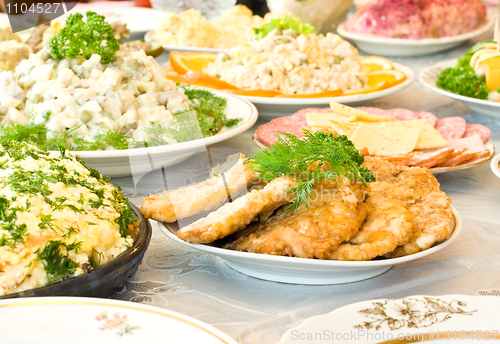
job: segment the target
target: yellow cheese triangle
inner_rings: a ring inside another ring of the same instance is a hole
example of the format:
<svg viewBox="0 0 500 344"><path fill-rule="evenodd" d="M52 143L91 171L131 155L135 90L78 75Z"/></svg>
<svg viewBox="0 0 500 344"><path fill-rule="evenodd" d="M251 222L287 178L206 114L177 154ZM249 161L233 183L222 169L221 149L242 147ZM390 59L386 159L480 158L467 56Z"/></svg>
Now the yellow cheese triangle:
<svg viewBox="0 0 500 344"><path fill-rule="evenodd" d="M352 135L351 140L357 149L362 149L366 147L371 155L388 156L406 154L413 151L415 149L420 133L420 129L416 128L404 128L369 124L365 123L360 123Z"/></svg>
<svg viewBox="0 0 500 344"><path fill-rule="evenodd" d="M355 116L358 120L372 122L394 121L391 116L374 115L362 110L346 106L335 102L330 102L330 108L335 112L347 116Z"/></svg>
<svg viewBox="0 0 500 344"><path fill-rule="evenodd" d="M447 142L442 136L427 120L423 119L418 120L395 122L391 122L383 123L384 126L389 126L393 127L406 128L420 129L420 134L419 139L416 145L416 149L425 149L438 148L447 146Z"/></svg>

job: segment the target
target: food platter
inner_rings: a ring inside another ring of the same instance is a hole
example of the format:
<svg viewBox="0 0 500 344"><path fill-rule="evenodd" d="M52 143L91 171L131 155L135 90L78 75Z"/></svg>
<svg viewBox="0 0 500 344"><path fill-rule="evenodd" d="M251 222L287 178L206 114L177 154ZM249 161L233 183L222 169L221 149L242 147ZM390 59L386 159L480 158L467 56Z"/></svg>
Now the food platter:
<svg viewBox="0 0 500 344"><path fill-rule="evenodd" d="M436 86L436 81L439 74L447 68L455 67L459 59L454 59L452 60L444 61L436 64L425 69L420 73L419 79L422 84L433 91L451 98L462 101L467 107L476 112L481 113L500 118L500 102L496 102L468 97L453 93L440 88Z"/></svg>
<svg viewBox="0 0 500 344"><path fill-rule="evenodd" d="M490 155L484 158L478 159L462 165L450 167L436 167L428 169L434 174L437 174L455 171L471 168L485 163L492 158L495 153L495 148L492 142L488 141L484 146L490 151ZM265 144L260 141L257 135L257 131L256 130L252 136L252 138L255 144L260 148L268 148ZM500 173L499 176L500 178Z"/></svg>
<svg viewBox="0 0 500 344"><path fill-rule="evenodd" d="M183 52L204 52L217 53L225 51L222 49L214 48L202 47L182 46L163 44L163 48L168 52L174 51ZM155 32L154 30L147 32L144 37L144 40L147 42L153 41Z"/></svg>
<svg viewBox="0 0 500 344"><path fill-rule="evenodd" d="M363 280L380 275L388 270L394 265L409 262L431 255L441 250L453 242L459 234L462 226L462 221L458 212L453 208L455 223L454 231L449 239L426 250L412 255L396 258L367 261L343 261L308 259L302 258L279 256L235 251L208 245L197 244L197 245L186 242L178 238L175 233L178 228L175 224L169 224L158 222L161 230L167 237L188 248L215 255L223 259L228 266L244 274L261 279L285 283L317 285L338 284L353 282Z"/></svg>
<svg viewBox="0 0 500 344"><path fill-rule="evenodd" d="M130 30L130 34L137 34L146 32L154 29L159 21L163 18L165 12L149 8L137 7L125 7L106 5L108 6L100 6L83 4L79 4L64 15L58 18L57 21L65 21L70 14L76 13L80 13L84 14L88 11L92 11L104 15L109 22L120 21L127 24L127 28Z"/></svg>
<svg viewBox="0 0 500 344"><path fill-rule="evenodd" d="M76 296L105 297L116 287L121 287L129 278L135 274L149 245L152 233L150 223L143 216L136 206L131 203L130 204L140 221L139 231L134 240L134 244L113 260L110 262L88 273L50 285L17 293L0 296L0 300L12 298L51 296Z"/></svg>
<svg viewBox="0 0 500 344"><path fill-rule="evenodd" d="M491 160L491 168L493 173L499 178L500 178L500 153Z"/></svg>
<svg viewBox="0 0 500 344"><path fill-rule="evenodd" d="M334 337L336 342L350 343L356 341L349 334L357 334L359 341L367 344L431 342L439 341L449 343L473 343L484 340L500 340L500 336L494 329L498 328L495 315L500 307L500 298L495 296L445 295L438 296L422 295L413 295L399 299L382 299L357 302L337 309L329 313L312 317L306 320L300 325L289 330L284 334L278 344L289 344L296 343L299 336L305 338L306 334L320 333ZM306 343L323 343L327 341L315 339ZM370 324L379 324L379 326L366 327Z"/></svg>
<svg viewBox="0 0 500 344"><path fill-rule="evenodd" d="M393 63L395 69L401 71L406 75L407 79L403 82L395 86L379 91L364 94L350 95L335 97L311 98L290 98L268 97L242 96L241 97L253 103L259 112L259 118L273 118L291 115L301 109L309 107L315 107L328 106L330 102L334 101L344 104L349 104L358 105L367 101L387 96L402 90L410 85L414 79L414 73L410 68L397 63Z"/></svg>
<svg viewBox="0 0 500 344"><path fill-rule="evenodd" d="M468 40L476 37L486 32L492 28L494 24L494 20L491 16L487 16L485 21L482 26L473 31L463 34L455 36L439 38L430 38L418 40L395 38L391 38L350 32L345 30L343 23L337 29L339 35L348 40L353 42L360 50L370 54L385 56L417 56L440 52L457 46Z"/></svg>
<svg viewBox="0 0 500 344"><path fill-rule="evenodd" d="M205 149L207 145L212 144L226 140L242 133L254 125L257 119L258 113L255 107L249 101L217 91L212 92L227 99L227 105L225 112L229 119L238 118L242 119L239 124L232 128L222 130L217 134L211 137L169 145L146 148L139 148L124 150L86 151L74 151L73 154L85 160L86 164L98 170L102 175L116 178L134 175L141 175L157 169L175 164Z"/></svg>
<svg viewBox="0 0 500 344"><path fill-rule="evenodd" d="M4 300L0 302L0 320L2 324L2 342L23 344L32 343L34 333L41 343L65 342L70 338L73 343L98 343L113 342L128 343L164 341L167 335L169 343L175 344L188 343L224 344L237 344L235 340L214 327L188 316L165 309L142 304L106 299L75 297L47 297Z"/></svg>

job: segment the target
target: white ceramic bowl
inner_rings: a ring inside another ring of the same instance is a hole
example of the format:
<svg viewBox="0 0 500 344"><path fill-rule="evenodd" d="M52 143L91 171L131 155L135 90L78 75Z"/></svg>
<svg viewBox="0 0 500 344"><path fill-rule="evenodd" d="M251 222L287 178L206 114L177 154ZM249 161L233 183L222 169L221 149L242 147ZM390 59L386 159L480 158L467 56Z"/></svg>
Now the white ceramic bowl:
<svg viewBox="0 0 500 344"><path fill-rule="evenodd" d="M413 39L391 38L366 34L350 32L345 29L344 23L340 25L337 29L338 34L344 38L352 42L361 50L369 54L385 56L414 56L431 54L449 49L459 45L468 40L476 37L484 33L492 28L494 24L494 18L487 16L485 22L480 27L473 31L463 34L455 36L439 38L430 38L418 40Z"/></svg>
<svg viewBox="0 0 500 344"><path fill-rule="evenodd" d="M139 176L160 168L170 166L182 161L193 155L206 149L206 146L226 140L242 133L251 127L256 121L258 117L258 113L255 107L248 101L236 96L229 95L225 93L211 90L214 93L227 99L227 105L225 112L229 119L238 118L243 120L236 126L229 129L224 129L214 136L196 140L169 145L147 148L141 148L122 150L90 151L74 151L73 154L85 160L86 164L98 170L102 175L115 178L128 176L132 175Z"/></svg>
<svg viewBox="0 0 500 344"><path fill-rule="evenodd" d="M494 174L499 178L500 178L500 153L491 160L491 168Z"/></svg>
<svg viewBox="0 0 500 344"><path fill-rule="evenodd" d="M287 283L316 285L339 284L353 282L367 279L381 274L388 270L394 265L416 260L438 252L453 242L459 234L462 226L462 220L457 211L453 208L455 219L455 228L451 237L447 240L434 246L427 250L408 256L396 258L366 261L344 261L324 260L289 257L236 251L202 244L192 244L179 239L175 233L176 229L174 225L159 222L159 226L163 233L169 238L184 246L217 256L223 259L228 266L244 274L261 279Z"/></svg>

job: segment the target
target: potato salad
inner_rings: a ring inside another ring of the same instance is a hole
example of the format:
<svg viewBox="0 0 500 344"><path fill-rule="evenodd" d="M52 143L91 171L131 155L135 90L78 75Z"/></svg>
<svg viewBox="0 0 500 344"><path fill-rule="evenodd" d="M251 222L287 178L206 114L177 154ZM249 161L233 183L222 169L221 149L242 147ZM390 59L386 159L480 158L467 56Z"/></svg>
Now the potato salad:
<svg viewBox="0 0 500 344"><path fill-rule="evenodd" d="M0 295L18 292L39 287L82 274L110 261L133 244L132 234L137 224L134 214L127 201L113 185L104 181L97 171L88 169L74 157L41 151L25 143L9 142L4 140L0 149Z"/></svg>
<svg viewBox="0 0 500 344"><path fill-rule="evenodd" d="M361 62L361 58L355 48L337 35L329 33L325 36L315 34L313 29L308 32L299 28L300 24L289 17L273 20L262 28L255 38L246 43L235 47L219 55L215 62L208 65L204 72L245 90L265 90L278 91L288 95L299 94L311 94L337 90L348 91L354 91L362 89L368 80Z"/></svg>
<svg viewBox="0 0 500 344"><path fill-rule="evenodd" d="M108 64L101 63L101 55L93 54L88 61L82 57L57 60L52 57L47 50L43 49L39 53L31 55L29 59L21 62L14 73L8 72L0 74L0 111L2 124L26 123L30 121L39 124L45 122L44 113L50 112L46 126L55 135L60 135L71 129L78 128L73 134L91 141L98 132L108 128L116 133L125 134L153 123L167 124L175 113L189 110L187 98L182 89L178 89L175 83L165 78L157 62L142 51L135 52L119 51L114 61Z"/></svg>

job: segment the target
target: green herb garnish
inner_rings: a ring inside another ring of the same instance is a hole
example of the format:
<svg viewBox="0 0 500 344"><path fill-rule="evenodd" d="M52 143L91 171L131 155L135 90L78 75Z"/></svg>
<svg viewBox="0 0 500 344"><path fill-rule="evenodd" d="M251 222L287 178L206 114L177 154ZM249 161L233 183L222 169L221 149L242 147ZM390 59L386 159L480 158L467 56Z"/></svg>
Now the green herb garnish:
<svg viewBox="0 0 500 344"><path fill-rule="evenodd" d="M453 68L448 68L441 72L436 81L436 85L441 88L460 95L480 99L488 99L489 90L486 84L485 77L476 75L474 69L470 64L470 62L472 55L469 54L459 60L457 66Z"/></svg>
<svg viewBox="0 0 500 344"><path fill-rule="evenodd" d="M334 136L330 133L305 131L302 139L287 133L280 133L277 139L277 143L267 148L257 152L255 156L246 160L252 170L258 172L264 181L269 181L282 176L291 176L299 185L289 191L294 194L295 200L290 207L291 211L297 210L302 204L308 207L309 200L314 192L313 187L325 179L334 181L341 177L348 177L352 182L359 181L365 184L375 181L375 177L368 169L363 166L364 156L356 149L351 141L344 135Z"/></svg>
<svg viewBox="0 0 500 344"><path fill-rule="evenodd" d="M297 35L304 34L314 34L315 30L313 26L309 24L303 24L301 20L295 20L292 16L288 16L281 18L273 19L269 22L265 24L260 28L253 29L256 35L255 37L257 40L261 39L265 37L275 29L282 31L291 29L297 33Z"/></svg>
<svg viewBox="0 0 500 344"><path fill-rule="evenodd" d="M47 273L47 283L49 284L60 281L69 277L75 273L78 263L72 260L68 253L70 251L77 250L81 243L66 244L60 241L49 241L45 246L41 252L39 248L36 252L37 256L37 260L42 260L44 268ZM62 247L65 250L61 250Z"/></svg>
<svg viewBox="0 0 500 344"><path fill-rule="evenodd" d="M105 17L89 10L86 14L87 18L86 22L83 21L83 15L80 13L71 14L66 21L66 26L60 31L58 35L52 38L49 43L51 50L51 54L55 59L60 60L66 57L72 59L81 56L88 60L93 54L97 54L101 56L101 63L107 64L114 60L115 54L121 46L114 36L114 31L110 25L105 21Z"/></svg>

